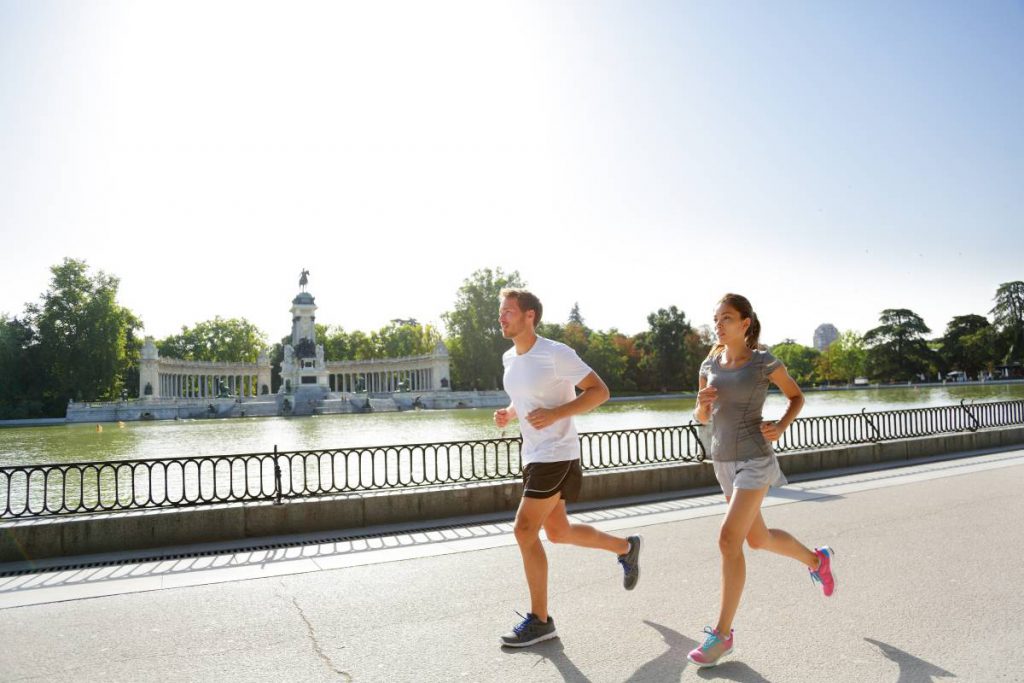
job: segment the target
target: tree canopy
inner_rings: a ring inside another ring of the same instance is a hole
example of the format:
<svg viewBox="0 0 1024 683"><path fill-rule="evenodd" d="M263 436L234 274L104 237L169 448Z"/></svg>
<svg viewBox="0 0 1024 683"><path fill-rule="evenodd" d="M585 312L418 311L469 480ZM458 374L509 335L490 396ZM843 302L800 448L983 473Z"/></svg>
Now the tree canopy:
<svg viewBox="0 0 1024 683"><path fill-rule="evenodd" d="M818 377L827 381L835 381L845 383L851 383L858 377L865 375L867 364L867 354L862 337L854 331L847 330L828 346L818 359L817 364Z"/></svg>
<svg viewBox="0 0 1024 683"><path fill-rule="evenodd" d="M880 325L868 331L864 336L865 344L869 346L868 357L869 372L875 377L902 380L914 379L933 370L935 355L928 346L924 335L932 332L919 315L908 309L884 309L880 316Z"/></svg>
<svg viewBox="0 0 1024 683"><path fill-rule="evenodd" d="M68 401L114 400L121 398L123 391L133 395L137 388L128 380L137 369L140 321L132 312L117 303L119 279L100 271L92 275L85 261L65 257L61 263L51 267L51 281L38 303L28 305L22 319L4 318L0 330L0 383L9 385L0 394L0 402L7 405L6 414L63 416Z"/></svg>
<svg viewBox="0 0 1024 683"><path fill-rule="evenodd" d="M266 349L268 344L266 334L253 324L244 318L234 318L226 319L218 316L213 319L196 323L192 328L183 325L181 333L168 337L156 343L161 355L184 360L256 363L260 351Z"/></svg>
<svg viewBox="0 0 1024 683"><path fill-rule="evenodd" d="M948 324L945 333L940 340L940 355L947 370L960 370L974 376L983 370L988 369L995 357L995 334L990 323L984 316L971 314L954 317Z"/></svg>
<svg viewBox="0 0 1024 683"><path fill-rule="evenodd" d="M502 289L508 287L525 287L524 283L517 270L506 274L500 267L495 269L485 268L476 271L464 281L457 293L454 309L444 314L443 318L447 331L453 385L462 389L495 389L500 387L503 370L501 356L510 344L503 338L498 320L499 294Z"/></svg>
<svg viewBox="0 0 1024 683"><path fill-rule="evenodd" d="M645 355L641 363L641 369L647 371L650 376L656 377L656 385L665 390L679 390L696 380L692 379L688 382L686 375L687 365L687 337L692 333L693 328L682 311L673 305L666 309L661 308L646 317L650 328L640 338L639 345Z"/></svg>
<svg viewBox="0 0 1024 683"><path fill-rule="evenodd" d="M1024 361L1024 281L1013 281L999 285L994 299L995 305L991 311L994 317L994 322L998 329L1005 352L1002 362L1007 363Z"/></svg>
<svg viewBox="0 0 1024 683"><path fill-rule="evenodd" d="M816 349L787 340L787 341L776 345L771 348L771 352L785 365L791 377L799 384L811 384L817 381L818 377L817 362L821 354Z"/></svg>

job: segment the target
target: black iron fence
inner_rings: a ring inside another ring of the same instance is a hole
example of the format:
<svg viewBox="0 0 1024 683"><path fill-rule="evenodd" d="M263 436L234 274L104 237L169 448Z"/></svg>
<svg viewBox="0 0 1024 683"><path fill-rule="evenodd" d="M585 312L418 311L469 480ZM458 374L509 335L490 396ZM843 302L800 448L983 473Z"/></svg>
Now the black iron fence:
<svg viewBox="0 0 1024 683"><path fill-rule="evenodd" d="M243 501L275 501L350 493L511 479L521 474L519 437L442 443L280 452L139 460L0 466L0 518L22 518L85 513L207 505ZM1024 401L1008 401L806 418L798 418L776 444L776 452L846 445L1024 424ZM582 433L580 439L583 468L591 471L662 463L700 461L706 456L698 424L678 426Z"/></svg>

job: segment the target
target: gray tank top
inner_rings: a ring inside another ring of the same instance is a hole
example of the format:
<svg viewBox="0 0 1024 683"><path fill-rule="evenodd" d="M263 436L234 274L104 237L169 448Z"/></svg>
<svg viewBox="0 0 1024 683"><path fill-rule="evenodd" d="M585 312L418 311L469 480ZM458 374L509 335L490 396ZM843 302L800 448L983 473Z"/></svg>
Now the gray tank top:
<svg viewBox="0 0 1024 683"><path fill-rule="evenodd" d="M768 376L783 364L768 351L754 350L751 360L741 367L734 369L722 368L717 356L704 360L700 369L700 375L707 378L708 385L716 387L718 391L717 399L712 406L711 419L704 435L710 434L710 456L717 461L735 461L758 457L770 457L774 450L759 430L763 419L762 410L770 383Z"/></svg>

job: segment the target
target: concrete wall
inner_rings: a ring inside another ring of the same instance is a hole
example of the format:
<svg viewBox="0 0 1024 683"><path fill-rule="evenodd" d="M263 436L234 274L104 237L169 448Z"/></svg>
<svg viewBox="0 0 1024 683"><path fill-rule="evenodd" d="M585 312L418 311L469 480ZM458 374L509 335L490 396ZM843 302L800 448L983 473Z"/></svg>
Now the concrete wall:
<svg viewBox="0 0 1024 683"><path fill-rule="evenodd" d="M399 410L410 410L419 407L430 409L489 408L508 406L509 398L504 391L467 391L399 392L368 395L364 394L332 393L321 390L315 393L303 392L301 387L294 395L279 394L242 398L176 398L136 399L118 402L73 403L68 405L65 419L53 419L50 424L115 422L120 421L256 417L267 417L283 415L337 414L365 412L368 399L374 412L389 412ZM283 402L287 398L291 410L284 409ZM12 426L22 421L6 421Z"/></svg>
<svg viewBox="0 0 1024 683"><path fill-rule="evenodd" d="M106 422L148 420L197 419L211 418L276 416L280 412L275 395L237 400L232 398L178 399L159 399L133 400L122 402L69 404L66 414L66 422L72 423L91 422Z"/></svg>
<svg viewBox="0 0 1024 683"><path fill-rule="evenodd" d="M223 542L278 535L353 529L368 526L502 512L513 514L522 490L518 480L394 491L288 501L283 504L251 503L151 511L96 514L0 523L0 563L211 542ZM779 456L786 474L808 473L858 465L901 462L921 457L1024 445L1024 426L793 453ZM586 474L580 502L605 500L645 494L677 492L683 496L687 490L717 485L710 463L684 463L641 466Z"/></svg>

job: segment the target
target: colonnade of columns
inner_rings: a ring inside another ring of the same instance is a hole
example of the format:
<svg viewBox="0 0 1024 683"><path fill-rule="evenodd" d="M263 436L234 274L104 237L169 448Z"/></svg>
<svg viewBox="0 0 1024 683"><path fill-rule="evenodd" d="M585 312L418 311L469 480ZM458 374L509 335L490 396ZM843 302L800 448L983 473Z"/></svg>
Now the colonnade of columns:
<svg viewBox="0 0 1024 683"><path fill-rule="evenodd" d="M376 372L360 373L332 373L329 377L331 391L342 392L350 392L365 391L369 393L388 393L398 390L402 382L409 380L409 391L429 391L434 389L432 369L417 369L413 370L388 370Z"/></svg>
<svg viewBox="0 0 1024 683"><path fill-rule="evenodd" d="M159 373L159 379L160 385L159 396L175 398L215 398L219 393L218 379L232 396L252 397L257 395L259 391L257 374L228 375L221 374L217 375L184 373Z"/></svg>

